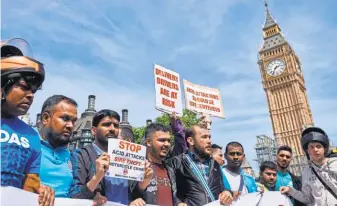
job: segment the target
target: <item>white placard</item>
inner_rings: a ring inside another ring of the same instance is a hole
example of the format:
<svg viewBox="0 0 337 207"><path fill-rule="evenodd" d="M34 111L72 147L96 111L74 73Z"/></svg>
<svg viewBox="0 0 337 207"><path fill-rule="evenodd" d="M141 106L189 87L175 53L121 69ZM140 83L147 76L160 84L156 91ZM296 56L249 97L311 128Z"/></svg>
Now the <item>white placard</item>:
<svg viewBox="0 0 337 207"><path fill-rule="evenodd" d="M182 115L182 103L181 94L180 79L180 75L177 73L171 70L165 68L159 65L154 64L154 69L155 86L156 100L156 109L169 113L175 112L179 115Z"/></svg>
<svg viewBox="0 0 337 207"><path fill-rule="evenodd" d="M291 201L287 196L283 195L278 191L269 191L262 194L258 192L255 193L251 193L240 196L238 200L232 203L231 206L292 206L292 202ZM217 200L204 205L207 206L220 206L220 204L219 200Z"/></svg>
<svg viewBox="0 0 337 207"><path fill-rule="evenodd" d="M262 194L258 192L255 193L251 193L240 196L240 197L236 202L231 205L235 206L284 206L292 206L292 202L291 201L287 196L283 195L278 191L267 191Z"/></svg>
<svg viewBox="0 0 337 207"><path fill-rule="evenodd" d="M118 139L109 139L108 144L108 153L110 156L110 166L108 171L106 175L107 176L126 179L130 180L143 181L144 178L145 166L146 147L141 145L126 141Z"/></svg>
<svg viewBox="0 0 337 207"><path fill-rule="evenodd" d="M32 193L18 188L12 187L11 186L5 187L1 186L1 196L0 194L1 200L1 206L39 206L38 199L38 194Z"/></svg>
<svg viewBox="0 0 337 207"><path fill-rule="evenodd" d="M185 107L189 110L194 112L208 114L215 117L224 118L224 116L225 118L223 105L220 91L219 89L211 88L194 84L184 79L183 81L184 87Z"/></svg>
<svg viewBox="0 0 337 207"><path fill-rule="evenodd" d="M1 200L0 205L3 206L39 206L38 201L38 194L37 194L13 187L10 186L6 187L1 186ZM55 206L92 206L93 204L93 200L85 199L81 199L61 198L55 198L54 205ZM108 201L108 202L103 205L105 206L125 206L125 205L118 203ZM15 198L19 198L20 199L15 199Z"/></svg>

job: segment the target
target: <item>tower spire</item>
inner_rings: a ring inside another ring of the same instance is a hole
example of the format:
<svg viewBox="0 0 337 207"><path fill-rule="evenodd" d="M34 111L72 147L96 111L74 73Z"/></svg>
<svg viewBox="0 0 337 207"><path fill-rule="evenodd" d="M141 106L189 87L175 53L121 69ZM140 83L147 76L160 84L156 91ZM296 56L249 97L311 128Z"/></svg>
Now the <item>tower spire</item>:
<svg viewBox="0 0 337 207"><path fill-rule="evenodd" d="M268 4L267 0L264 0L264 4L266 9L267 12L268 10Z"/></svg>
<svg viewBox="0 0 337 207"><path fill-rule="evenodd" d="M266 12L266 16L265 21L263 27L263 33L264 41L262 47L260 48L260 52L266 50L272 49L272 48L280 46L282 44L286 43L286 41L284 37L281 32L281 30L279 26L276 22L271 15L270 10L269 12L268 4L267 0L264 0L264 4Z"/></svg>
<svg viewBox="0 0 337 207"><path fill-rule="evenodd" d="M276 23L272 17L270 13L268 8L268 4L267 0L264 0L264 3L266 11L266 18L265 23L263 27L263 29L265 29L276 24Z"/></svg>

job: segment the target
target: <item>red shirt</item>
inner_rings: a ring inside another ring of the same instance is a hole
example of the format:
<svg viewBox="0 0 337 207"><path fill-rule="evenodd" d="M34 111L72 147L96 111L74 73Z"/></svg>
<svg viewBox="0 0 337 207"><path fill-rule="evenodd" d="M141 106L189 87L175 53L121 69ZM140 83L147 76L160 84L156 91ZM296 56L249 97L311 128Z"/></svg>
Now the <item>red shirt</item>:
<svg viewBox="0 0 337 207"><path fill-rule="evenodd" d="M155 205L168 206L173 206L172 195L170 180L169 180L166 168L163 165L152 163L152 167L154 172L154 178L156 179L157 187L157 204Z"/></svg>

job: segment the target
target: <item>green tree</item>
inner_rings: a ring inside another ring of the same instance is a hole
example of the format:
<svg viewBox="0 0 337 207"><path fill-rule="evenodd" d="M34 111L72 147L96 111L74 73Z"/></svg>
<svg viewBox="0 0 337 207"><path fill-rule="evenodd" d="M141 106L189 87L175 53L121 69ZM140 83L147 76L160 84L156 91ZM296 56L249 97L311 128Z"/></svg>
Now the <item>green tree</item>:
<svg viewBox="0 0 337 207"><path fill-rule="evenodd" d="M145 126L141 126L143 127L133 127L132 129L134 137L134 142L138 144L140 144L145 132Z"/></svg>
<svg viewBox="0 0 337 207"><path fill-rule="evenodd" d="M179 117L184 127L184 128L188 128L191 127L191 126L199 123L199 119L196 114L186 109L183 110L183 115L180 117ZM133 127L134 141L134 142L139 144L141 141L144 135L146 126L141 126L143 127ZM160 123L164 125L169 126L170 122L170 117L168 113L163 113L163 114L155 119L156 124L157 123Z"/></svg>

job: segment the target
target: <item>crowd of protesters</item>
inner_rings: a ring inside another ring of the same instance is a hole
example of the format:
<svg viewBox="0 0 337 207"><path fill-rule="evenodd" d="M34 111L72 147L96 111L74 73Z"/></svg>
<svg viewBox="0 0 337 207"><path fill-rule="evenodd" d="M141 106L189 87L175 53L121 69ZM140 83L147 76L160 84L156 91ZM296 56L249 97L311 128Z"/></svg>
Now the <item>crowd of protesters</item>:
<svg viewBox="0 0 337 207"><path fill-rule="evenodd" d="M44 65L38 61L26 56L18 47L5 43L1 47L1 186L11 186L39 194L38 205L49 206L54 204L55 197L61 197L93 200L93 205L102 205L109 201L126 205L143 206L147 204L170 206L204 205L216 200L222 205L230 205L244 195L255 192L278 191L290 197L293 205L337 205L337 157L328 156L329 142L328 136L321 128L313 127L305 129L301 136L301 143L310 163L304 170L300 179L288 170L293 154L292 149L288 146L278 147L276 161L266 161L261 164L258 181L243 171L241 166L245 158L245 150L240 142L229 142L224 148L224 155L222 151L222 146L212 143L210 131L201 125L196 125L185 129L176 114L170 115L170 127L157 123L153 123L146 127L143 143L146 147L145 179L141 182L105 176L109 168L110 158L108 151L108 139L117 139L119 132L120 115L115 111L108 109L99 110L93 117L91 132L95 138L93 143L71 153L67 148L77 120L77 102L71 98L61 95L53 95L44 102L41 111L41 124L38 129L32 128L17 117L27 113L34 99L34 95L44 82L45 76ZM171 147L171 135L175 139Z"/></svg>

